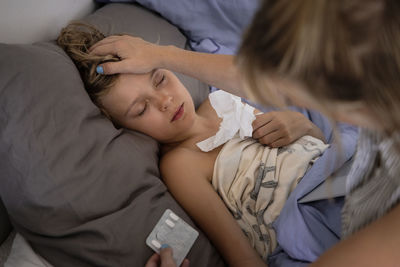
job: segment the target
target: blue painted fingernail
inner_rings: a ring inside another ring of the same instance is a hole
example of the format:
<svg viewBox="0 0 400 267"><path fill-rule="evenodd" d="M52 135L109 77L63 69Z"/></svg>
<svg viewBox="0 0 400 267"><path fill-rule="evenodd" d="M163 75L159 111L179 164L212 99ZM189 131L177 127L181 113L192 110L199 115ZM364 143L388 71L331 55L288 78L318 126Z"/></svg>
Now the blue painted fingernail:
<svg viewBox="0 0 400 267"><path fill-rule="evenodd" d="M162 244L161 247L161 249L169 248L170 246L167 244Z"/></svg>
<svg viewBox="0 0 400 267"><path fill-rule="evenodd" d="M96 68L96 72L99 74L104 74L104 71L102 66L97 66Z"/></svg>

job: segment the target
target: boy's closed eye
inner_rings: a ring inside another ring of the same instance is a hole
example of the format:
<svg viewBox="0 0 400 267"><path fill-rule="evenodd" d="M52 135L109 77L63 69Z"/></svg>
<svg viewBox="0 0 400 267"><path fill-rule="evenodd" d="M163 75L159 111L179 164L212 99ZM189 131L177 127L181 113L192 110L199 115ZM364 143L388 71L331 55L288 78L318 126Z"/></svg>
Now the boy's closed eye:
<svg viewBox="0 0 400 267"><path fill-rule="evenodd" d="M157 87L162 84L162 83L165 79L165 75L163 74L159 75L156 79L155 86Z"/></svg>
<svg viewBox="0 0 400 267"><path fill-rule="evenodd" d="M156 87L156 88L160 85L161 85L164 80L165 80L166 76L165 72L163 70L157 69L156 69L151 76L152 78L154 87Z"/></svg>
<svg viewBox="0 0 400 267"><path fill-rule="evenodd" d="M147 110L148 102L146 101L142 109L137 115L137 116L141 116L144 115L144 114L146 111Z"/></svg>

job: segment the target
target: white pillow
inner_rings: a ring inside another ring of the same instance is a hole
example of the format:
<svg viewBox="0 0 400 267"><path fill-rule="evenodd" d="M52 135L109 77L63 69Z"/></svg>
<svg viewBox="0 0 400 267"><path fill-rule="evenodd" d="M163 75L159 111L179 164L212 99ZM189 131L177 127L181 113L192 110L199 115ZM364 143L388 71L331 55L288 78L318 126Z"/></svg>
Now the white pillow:
<svg viewBox="0 0 400 267"><path fill-rule="evenodd" d="M17 233L13 241L12 247L9 255L4 265L6 267L54 267L39 255L35 253L31 246L29 244L21 235Z"/></svg>

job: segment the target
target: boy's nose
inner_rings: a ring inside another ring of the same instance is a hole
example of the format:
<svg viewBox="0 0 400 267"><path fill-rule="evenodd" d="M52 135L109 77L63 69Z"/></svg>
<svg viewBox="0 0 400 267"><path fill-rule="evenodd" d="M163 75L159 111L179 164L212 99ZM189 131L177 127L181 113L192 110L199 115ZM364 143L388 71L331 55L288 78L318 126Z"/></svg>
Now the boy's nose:
<svg viewBox="0 0 400 267"><path fill-rule="evenodd" d="M172 102L173 98L173 97L167 94L160 94L159 97L159 101L160 109L161 111L165 111L168 110Z"/></svg>

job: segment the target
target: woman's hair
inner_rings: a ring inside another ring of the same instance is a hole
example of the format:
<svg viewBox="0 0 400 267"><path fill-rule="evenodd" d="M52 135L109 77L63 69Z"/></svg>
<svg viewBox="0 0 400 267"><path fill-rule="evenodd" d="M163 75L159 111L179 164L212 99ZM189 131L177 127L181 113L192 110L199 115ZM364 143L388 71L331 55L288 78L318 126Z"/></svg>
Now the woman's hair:
<svg viewBox="0 0 400 267"><path fill-rule="evenodd" d="M64 28L63 28L57 40L57 44L64 49L64 50L72 59L79 71L81 78L84 82L85 88L91 99L100 109L105 115L111 119L108 113L104 109L99 99L100 96L105 94L115 83L119 75L101 75L96 72L96 67L103 62L116 61L120 59L112 55L101 56L91 55L89 53L90 47L99 41L105 38L105 35L103 34L93 26L85 23L77 22L72 22Z"/></svg>
<svg viewBox="0 0 400 267"><path fill-rule="evenodd" d="M394 0L264 0L245 35L237 57L237 62L243 72L250 96L264 102L268 102L268 96L263 79L269 74L299 81L310 96L319 101L363 101L384 124L387 130L400 129L400 1Z"/></svg>

